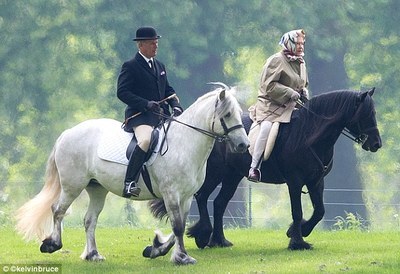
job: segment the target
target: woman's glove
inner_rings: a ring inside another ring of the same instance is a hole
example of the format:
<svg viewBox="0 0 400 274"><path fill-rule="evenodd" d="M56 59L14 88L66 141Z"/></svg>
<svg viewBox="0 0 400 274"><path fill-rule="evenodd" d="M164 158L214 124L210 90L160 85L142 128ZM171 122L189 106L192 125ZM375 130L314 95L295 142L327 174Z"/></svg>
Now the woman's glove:
<svg viewBox="0 0 400 274"><path fill-rule="evenodd" d="M148 101L146 109L154 112L160 112L160 107L159 103L158 103L155 101Z"/></svg>
<svg viewBox="0 0 400 274"><path fill-rule="evenodd" d="M182 114L183 110L178 107L174 107L173 110L173 116L176 117L177 117Z"/></svg>
<svg viewBox="0 0 400 274"><path fill-rule="evenodd" d="M295 102L296 101L300 98L300 94L298 92L294 91L291 96L291 100Z"/></svg>

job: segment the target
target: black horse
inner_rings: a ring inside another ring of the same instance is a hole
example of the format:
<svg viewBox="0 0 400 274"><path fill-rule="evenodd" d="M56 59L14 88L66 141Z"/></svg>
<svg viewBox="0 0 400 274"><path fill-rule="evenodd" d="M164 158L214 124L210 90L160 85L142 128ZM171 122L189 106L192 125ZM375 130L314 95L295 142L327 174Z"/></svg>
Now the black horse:
<svg viewBox="0 0 400 274"><path fill-rule="evenodd" d="M350 133L354 140L362 144L362 148L367 151L376 152L382 145L381 138L377 127L376 114L372 97L374 90L361 92L345 90L328 92L314 97L300 109L293 112L291 122L287 124L281 124L274 148L268 161L264 161L261 166L262 182L277 184L287 183L289 192L293 222L286 233L290 240L288 248L292 250L310 249L311 245L302 239L309 235L317 224L323 218L325 211L323 201L324 179L331 169L335 142L343 131ZM229 153L224 143L216 143L208 160L205 181L201 188L195 195L200 213L200 220L188 229L187 236L195 238L196 244L199 248L210 247L227 247L233 244L224 237L223 226L223 215L229 201L234 194L240 181L247 176L251 161L250 153L238 154ZM301 201L302 187L306 185L313 207L313 214L309 220L304 220ZM214 201L214 228L211 224L207 208L207 198L221 182L222 187ZM247 115L241 117L248 133L251 121Z"/></svg>

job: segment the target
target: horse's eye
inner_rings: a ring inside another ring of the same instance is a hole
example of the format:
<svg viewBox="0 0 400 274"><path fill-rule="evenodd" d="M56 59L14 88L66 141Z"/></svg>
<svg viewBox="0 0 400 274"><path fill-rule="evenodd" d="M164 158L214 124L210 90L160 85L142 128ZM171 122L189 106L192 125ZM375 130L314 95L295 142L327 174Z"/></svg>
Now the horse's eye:
<svg viewBox="0 0 400 274"><path fill-rule="evenodd" d="M231 113L229 111L225 116L225 118L229 118L231 115Z"/></svg>

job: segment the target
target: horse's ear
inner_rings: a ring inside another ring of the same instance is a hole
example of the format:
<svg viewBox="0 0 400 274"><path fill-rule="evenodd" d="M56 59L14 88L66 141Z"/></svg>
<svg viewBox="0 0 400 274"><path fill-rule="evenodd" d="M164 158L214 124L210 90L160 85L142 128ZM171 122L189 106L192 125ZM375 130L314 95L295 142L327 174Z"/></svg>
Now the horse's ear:
<svg viewBox="0 0 400 274"><path fill-rule="evenodd" d="M364 101L369 92L367 91L362 92L359 96L359 101L362 102Z"/></svg>
<svg viewBox="0 0 400 274"><path fill-rule="evenodd" d="M226 93L225 95L226 91L224 88L219 94L219 98L221 101L225 99Z"/></svg>
<svg viewBox="0 0 400 274"><path fill-rule="evenodd" d="M374 87L369 91L368 92L371 97L372 95L373 97L373 95L375 91L375 87Z"/></svg>
<svg viewBox="0 0 400 274"><path fill-rule="evenodd" d="M367 91L361 93L359 99L360 97L360 101L363 102L367 95L372 96L374 94L375 88L374 86L371 90Z"/></svg>

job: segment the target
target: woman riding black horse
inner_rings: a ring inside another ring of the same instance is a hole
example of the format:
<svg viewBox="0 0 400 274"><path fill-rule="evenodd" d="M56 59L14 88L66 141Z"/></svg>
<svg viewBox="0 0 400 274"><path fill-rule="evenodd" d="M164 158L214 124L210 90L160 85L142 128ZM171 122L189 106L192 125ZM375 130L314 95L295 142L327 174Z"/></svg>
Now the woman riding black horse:
<svg viewBox="0 0 400 274"><path fill-rule="evenodd" d="M316 96L306 103L304 107L293 112L290 123L282 124L273 150L269 159L261 164L261 182L279 184L286 183L289 191L293 223L289 227L286 235L290 238L289 249L293 250L310 249L311 245L302 239L310 234L319 221L323 218L325 211L323 201L324 177L329 173L332 163L334 145L344 129L348 130L357 142L362 143L362 148L367 151L376 152L382 145L375 116L375 110L372 98L373 90L366 92L342 91L330 92ZM228 153L224 144L216 143L207 163L207 173L204 183L199 191L195 194L201 219L194 225L188 229L188 235L195 238L197 246L201 248L217 246L224 247L233 245L225 237L223 231L223 215L229 201L235 192L239 183L247 174L251 159L250 153L240 155ZM314 210L311 218L307 221L303 219L301 196L303 186L307 186ZM214 227L212 227L207 210L207 201L209 196L219 183L222 183L222 187L214 202ZM249 120L248 115L242 118L247 133L249 129Z"/></svg>

